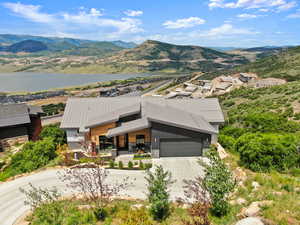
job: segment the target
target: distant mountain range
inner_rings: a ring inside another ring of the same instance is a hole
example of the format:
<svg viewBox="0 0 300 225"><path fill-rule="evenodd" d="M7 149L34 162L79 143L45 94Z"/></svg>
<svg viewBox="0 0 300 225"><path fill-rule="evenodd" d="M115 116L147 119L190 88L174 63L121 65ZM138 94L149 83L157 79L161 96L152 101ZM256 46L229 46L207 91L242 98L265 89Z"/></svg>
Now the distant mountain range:
<svg viewBox="0 0 300 225"><path fill-rule="evenodd" d="M0 68L2 72L30 71L39 72L45 71L50 72L81 73L116 73L139 72L184 72L199 71L206 72L219 71L229 69L249 63L259 59L270 58L267 56L273 56L275 58L290 47L283 47L269 46L245 49L238 49L227 51L220 51L210 48L188 45L177 45L165 43L157 41L149 40L139 45L131 42L115 41L95 41L67 38L46 37L22 35L15 35L5 34L0 36L0 53L2 56L0 59ZM251 64L248 66L241 67L247 70L255 70Z"/></svg>
<svg viewBox="0 0 300 225"><path fill-rule="evenodd" d="M0 34L0 45L8 45L27 40L31 40L40 41L46 44L50 44L65 43L71 44L73 46L79 46L87 43L100 42L98 41L87 40L81 39L68 38L52 37L35 36L29 35L24 35L4 34ZM133 48L137 46L137 44L133 42L125 42L120 40L118 41L111 41L111 43L117 46L124 48Z"/></svg>

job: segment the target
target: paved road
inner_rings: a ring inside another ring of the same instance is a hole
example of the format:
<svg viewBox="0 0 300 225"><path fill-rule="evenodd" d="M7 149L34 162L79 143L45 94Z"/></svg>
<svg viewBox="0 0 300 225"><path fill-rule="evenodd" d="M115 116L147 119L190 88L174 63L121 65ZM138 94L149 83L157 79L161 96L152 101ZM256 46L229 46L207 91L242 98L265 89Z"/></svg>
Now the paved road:
<svg viewBox="0 0 300 225"><path fill-rule="evenodd" d="M42 118L42 126L50 125L51 124L60 123L62 121L63 115L54 115L56 116L46 117Z"/></svg>
<svg viewBox="0 0 300 225"><path fill-rule="evenodd" d="M70 193L62 182L58 179L57 170L48 170L36 174L20 178L13 181L7 182L0 184L0 225L9 225L13 224L15 220L28 210L28 206L23 205L24 197L19 190L20 187L24 188L28 187L28 183L32 183L34 186L41 187L51 187L55 186L64 194L68 194ZM182 179L190 179L203 172L196 162L197 158L163 158L161 159L154 159L154 165L163 165L168 170L172 172L173 176L177 181L171 188L171 198L175 199L178 197L182 197L183 191L182 187L183 185ZM146 198L146 185L144 177L145 173L141 171L111 170L110 171L109 181L112 182L119 181L128 175L133 182L132 186L121 195L128 195L133 197L142 199Z"/></svg>

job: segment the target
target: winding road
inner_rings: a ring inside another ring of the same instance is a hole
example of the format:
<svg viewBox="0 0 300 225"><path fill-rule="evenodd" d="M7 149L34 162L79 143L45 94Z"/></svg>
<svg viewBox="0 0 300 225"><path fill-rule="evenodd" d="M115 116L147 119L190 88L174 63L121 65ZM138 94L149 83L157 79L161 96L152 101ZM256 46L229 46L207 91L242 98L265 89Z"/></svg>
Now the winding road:
<svg viewBox="0 0 300 225"><path fill-rule="evenodd" d="M59 191L66 195L71 194L71 193L59 179L57 173L61 170L54 169L50 169L31 175L22 177L15 180L0 184L0 225L11 225L30 208L24 204L24 195L20 192L19 188L27 188L29 183L31 183L37 187L45 187L49 188L55 186L57 187ZM153 160L154 165L161 165L172 173L172 176L176 181L170 189L171 200L179 197L183 197L183 179L191 179L198 175L204 174L201 168L197 163L197 158L162 158ZM119 194L136 198L145 199L146 197L146 183L144 177L146 172L142 171L118 170L109 170L109 175L108 182L115 182L122 181L124 177L130 176L129 177L133 185L125 191Z"/></svg>

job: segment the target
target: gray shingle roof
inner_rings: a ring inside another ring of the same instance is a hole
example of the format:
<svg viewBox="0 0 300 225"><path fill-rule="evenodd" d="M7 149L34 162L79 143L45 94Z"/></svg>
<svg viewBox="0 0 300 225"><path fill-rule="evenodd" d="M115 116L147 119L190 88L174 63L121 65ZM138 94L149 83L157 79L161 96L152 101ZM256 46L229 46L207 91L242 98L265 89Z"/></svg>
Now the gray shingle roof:
<svg viewBox="0 0 300 225"><path fill-rule="evenodd" d="M191 130L202 132L213 133L217 133L218 131L204 119L201 115L197 115L192 113L190 113L182 109L178 109L170 106L168 105L162 106L154 103L146 102L144 105L145 112L144 116L150 120L150 121L162 123L168 125L174 126Z"/></svg>
<svg viewBox="0 0 300 225"><path fill-rule="evenodd" d="M117 111L106 113L108 114L100 114L88 120L85 126L85 128L89 128L101 125L102 124L114 122L117 122L121 116L122 117L123 117L139 113L140 111L140 104L138 103L134 103L131 105L127 106L123 108L117 109Z"/></svg>
<svg viewBox="0 0 300 225"><path fill-rule="evenodd" d="M28 106L25 104L0 104L0 127L12 126L17 125L30 123L30 120Z"/></svg>
<svg viewBox="0 0 300 225"><path fill-rule="evenodd" d="M121 135L125 134L129 132L132 132L148 128L150 127L150 124L147 118L142 118L140 119L139 119L125 123L124 123L119 127L113 128L108 131L107 136L109 137L118 136L116 135Z"/></svg>
<svg viewBox="0 0 300 225"><path fill-rule="evenodd" d="M208 123L220 123L224 122L224 118L218 99L211 98L205 99L169 99L149 97L142 98L140 97L121 97L123 98L113 97L111 98L108 97L104 98L70 98L67 103L61 126L63 129L72 128L77 128L84 132L89 127L104 123L106 121L117 121L119 117L128 113L135 113L142 108L142 119L146 116L149 120L158 121L200 131L204 131L212 133L216 133L216 130ZM145 121L138 121L137 124L134 123L127 125L124 129L127 127L131 129L131 126L138 126L138 124Z"/></svg>

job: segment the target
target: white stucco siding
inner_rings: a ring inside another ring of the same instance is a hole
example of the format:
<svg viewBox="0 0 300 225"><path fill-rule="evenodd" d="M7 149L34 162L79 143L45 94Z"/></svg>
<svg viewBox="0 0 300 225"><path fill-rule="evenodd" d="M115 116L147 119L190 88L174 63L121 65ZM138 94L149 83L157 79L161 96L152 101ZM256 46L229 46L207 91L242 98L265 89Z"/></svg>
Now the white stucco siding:
<svg viewBox="0 0 300 225"><path fill-rule="evenodd" d="M67 129L66 132L67 137L67 141L68 143L71 142L80 142L84 141L84 135L83 133L79 133L78 130L79 129Z"/></svg>

